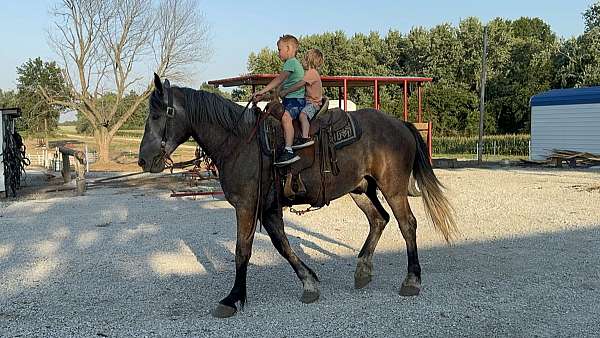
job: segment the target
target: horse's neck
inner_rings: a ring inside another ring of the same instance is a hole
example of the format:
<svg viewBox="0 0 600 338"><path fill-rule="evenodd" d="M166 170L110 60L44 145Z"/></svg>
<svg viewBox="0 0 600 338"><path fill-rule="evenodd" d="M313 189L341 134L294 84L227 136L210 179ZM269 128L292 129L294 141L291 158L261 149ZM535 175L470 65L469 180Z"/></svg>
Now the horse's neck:
<svg viewBox="0 0 600 338"><path fill-rule="evenodd" d="M233 162L234 159L247 153L252 153L257 141L246 143L248 135L242 134L238 135L228 130L217 124L200 123L192 126L193 133L193 137L200 146L212 160L216 163L221 171L225 162Z"/></svg>
<svg viewBox="0 0 600 338"><path fill-rule="evenodd" d="M239 124L249 124L252 117L248 115L240 119L233 113L233 118L236 122L236 125L227 126L220 123L218 118L213 117L221 112L210 111L202 114L198 113L191 115L188 110L188 120L191 124L192 133L194 138L212 160L218 164L222 163L232 156L239 156L240 152L247 151L249 145L245 142L248 136L246 128L239 128ZM214 101L211 105L204 102L195 102L198 104L211 107L207 109L223 109L223 111L231 112L227 107L227 102L220 102L224 107L214 106ZM240 130L235 132L230 129L235 129Z"/></svg>
<svg viewBox="0 0 600 338"><path fill-rule="evenodd" d="M193 126L193 137L200 146L207 154L210 158L218 164L223 162L232 152L237 146L237 141L235 135L221 127L213 124L202 124Z"/></svg>

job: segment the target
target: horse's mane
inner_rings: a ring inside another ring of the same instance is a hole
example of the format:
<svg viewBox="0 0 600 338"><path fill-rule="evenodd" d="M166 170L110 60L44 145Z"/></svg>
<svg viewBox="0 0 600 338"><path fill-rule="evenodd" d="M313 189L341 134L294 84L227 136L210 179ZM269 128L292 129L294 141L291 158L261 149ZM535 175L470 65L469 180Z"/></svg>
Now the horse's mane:
<svg viewBox="0 0 600 338"><path fill-rule="evenodd" d="M217 94L201 90L196 90L184 87L172 87L175 91L180 91L183 96L183 102L181 102L185 109L192 124L205 123L218 125L228 131L232 132L237 135L243 135L249 133L255 120L255 117L250 108L245 110L240 105ZM152 102L160 99L152 95L151 106L159 102Z"/></svg>

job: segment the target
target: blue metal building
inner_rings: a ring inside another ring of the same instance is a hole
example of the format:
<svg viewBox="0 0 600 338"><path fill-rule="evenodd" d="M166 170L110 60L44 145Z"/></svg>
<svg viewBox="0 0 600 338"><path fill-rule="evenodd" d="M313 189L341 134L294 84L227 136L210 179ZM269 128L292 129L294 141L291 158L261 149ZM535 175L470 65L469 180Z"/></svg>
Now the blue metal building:
<svg viewBox="0 0 600 338"><path fill-rule="evenodd" d="M530 159L537 160L545 159L548 154L554 149L570 150L600 154L600 87L588 87L586 88L558 89L537 94L531 98L531 136Z"/></svg>

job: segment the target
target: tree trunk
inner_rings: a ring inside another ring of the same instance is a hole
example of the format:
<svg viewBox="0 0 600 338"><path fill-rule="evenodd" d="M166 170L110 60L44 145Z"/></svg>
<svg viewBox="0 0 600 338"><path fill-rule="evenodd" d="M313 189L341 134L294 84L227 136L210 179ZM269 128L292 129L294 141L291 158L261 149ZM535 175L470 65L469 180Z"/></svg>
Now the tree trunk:
<svg viewBox="0 0 600 338"><path fill-rule="evenodd" d="M105 127L101 127L95 131L95 140L97 144L97 149L99 157L98 158L98 162L103 163L111 162L110 161L109 146L112 140L109 133L108 129Z"/></svg>
<svg viewBox="0 0 600 338"><path fill-rule="evenodd" d="M44 136L45 142L45 146L47 150L50 149L49 146L49 138L48 131L47 118L45 118L44 121L45 132Z"/></svg>

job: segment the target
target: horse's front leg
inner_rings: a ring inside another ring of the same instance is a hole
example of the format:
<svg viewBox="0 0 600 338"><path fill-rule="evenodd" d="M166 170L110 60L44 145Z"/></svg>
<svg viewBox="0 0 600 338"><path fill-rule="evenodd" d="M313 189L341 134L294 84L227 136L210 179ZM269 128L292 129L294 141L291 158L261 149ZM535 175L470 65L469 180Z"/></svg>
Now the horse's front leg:
<svg viewBox="0 0 600 338"><path fill-rule="evenodd" d="M264 211L263 216L264 226L272 242L276 249L290 264L303 284L303 293L301 299L302 303L311 303L317 301L320 296L318 285L319 281L315 272L306 265L295 253L292 249L285 233L281 207L274 206Z"/></svg>
<svg viewBox="0 0 600 338"><path fill-rule="evenodd" d="M254 221L255 213L254 215L255 207L243 206L236 207L237 227L236 258L235 256L236 270L235 281L233 287L227 297L221 300L217 306L212 312L212 315L219 318L224 318L229 317L235 314L237 310L236 304L239 300L242 309L246 300L246 284L247 268L251 255L252 245L254 237L256 225Z"/></svg>

